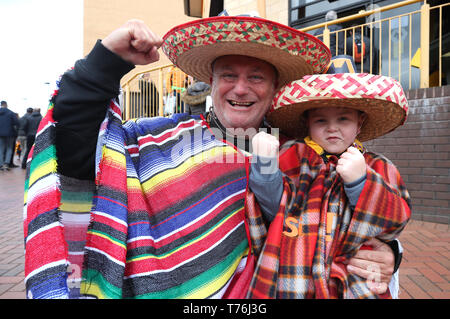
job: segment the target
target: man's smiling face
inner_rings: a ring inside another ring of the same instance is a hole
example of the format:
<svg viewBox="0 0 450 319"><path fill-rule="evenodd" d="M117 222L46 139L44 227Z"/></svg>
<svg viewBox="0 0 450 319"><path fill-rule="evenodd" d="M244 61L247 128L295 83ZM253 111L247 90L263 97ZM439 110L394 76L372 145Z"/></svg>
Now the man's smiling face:
<svg viewBox="0 0 450 319"><path fill-rule="evenodd" d="M212 90L211 94L215 113L222 125L226 128L240 128L244 129L253 128L259 128L264 116L269 109L275 93L276 83L276 71L272 65L264 61L252 57L235 55L219 57L213 64Z"/></svg>

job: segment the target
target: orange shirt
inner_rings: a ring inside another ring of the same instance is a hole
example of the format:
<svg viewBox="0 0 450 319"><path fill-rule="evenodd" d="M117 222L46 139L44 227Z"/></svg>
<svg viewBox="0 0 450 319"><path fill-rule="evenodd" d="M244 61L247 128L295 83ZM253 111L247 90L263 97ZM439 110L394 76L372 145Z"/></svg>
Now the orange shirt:
<svg viewBox="0 0 450 319"><path fill-rule="evenodd" d="M186 88L188 84L188 76L182 71L178 68L173 66L167 74L166 79L166 85L167 91L169 94L176 90L180 92L183 92Z"/></svg>

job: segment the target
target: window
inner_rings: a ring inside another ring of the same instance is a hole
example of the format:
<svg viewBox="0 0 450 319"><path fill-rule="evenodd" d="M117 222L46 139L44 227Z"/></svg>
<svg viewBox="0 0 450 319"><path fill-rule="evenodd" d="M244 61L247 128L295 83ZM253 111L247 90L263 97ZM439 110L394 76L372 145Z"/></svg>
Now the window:
<svg viewBox="0 0 450 319"><path fill-rule="evenodd" d="M333 10L339 12L354 8L355 7L365 7L366 5L377 1L349 0L289 0L289 25L296 28L300 28L319 23L324 21L324 17L328 11Z"/></svg>

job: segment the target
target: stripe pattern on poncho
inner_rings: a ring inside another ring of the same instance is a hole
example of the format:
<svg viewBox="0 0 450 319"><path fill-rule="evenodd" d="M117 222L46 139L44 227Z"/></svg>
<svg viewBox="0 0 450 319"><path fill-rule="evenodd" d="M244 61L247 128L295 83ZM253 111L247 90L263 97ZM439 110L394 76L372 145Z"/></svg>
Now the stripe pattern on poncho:
<svg viewBox="0 0 450 319"><path fill-rule="evenodd" d="M70 299L76 299L81 297L80 290L81 278L84 256L84 250L87 230L90 220L90 214L92 206L92 200L95 193L95 185L94 181L80 180L60 175L59 178L60 182L61 200L59 211L60 220L63 225L64 238L68 247L68 258L69 266L67 270L68 275L67 282Z"/></svg>
<svg viewBox="0 0 450 319"><path fill-rule="evenodd" d="M60 182L56 170L57 164L56 160L55 135L55 123L52 118L54 104L50 104L46 116L41 120L34 144L31 148L27 164L24 199L24 232L25 252L25 283L28 298L69 298L67 286L68 249L66 241L64 240L63 225L60 220L59 209L61 199Z"/></svg>
<svg viewBox="0 0 450 319"><path fill-rule="evenodd" d="M265 240L258 259L248 298L380 298L369 290L366 280L347 272L344 263L355 254L366 241L374 237L386 241L394 239L406 225L410 215L410 199L404 184L395 166L384 157L368 152L364 154L367 165L366 182L356 206L352 212L344 191L343 184L336 171L337 156L331 156L328 160L303 142L299 142L282 152L280 159L280 168L286 175L284 192L280 208L267 231L261 224L258 231ZM256 202L248 200L250 216L255 220L261 214Z"/></svg>
<svg viewBox="0 0 450 319"><path fill-rule="evenodd" d="M252 258L247 259L249 252L248 238L244 217L244 200L247 184L246 159L239 151L214 137L204 120L186 115L177 115L171 118L140 119L123 124L119 107L112 101L99 136L96 185L85 242L80 232L70 245L70 236L64 237L64 225L61 221L61 180L56 171L56 155L54 145L54 125L51 108L44 120L51 125L40 127L27 184L24 227L26 236L26 275L29 298L69 298L68 280L76 280L75 275L67 276L70 250L79 255L79 247L84 245L83 275L80 294L84 297L109 298L212 298L244 296L252 267ZM87 227L86 223L78 223L69 218L64 218L70 229ZM44 164L38 161L41 148L50 150ZM45 167L50 166L46 185L37 185L36 179L46 178ZM78 200L90 198L88 192L79 196ZM68 201L77 202L76 196L72 194ZM42 134L51 135L51 138L39 139ZM70 297L77 295L72 289ZM43 219L47 214L53 218Z"/></svg>
<svg viewBox="0 0 450 319"><path fill-rule="evenodd" d="M40 124L34 145L30 151L26 174L25 187L24 222L25 246L25 280L28 298L42 299L65 298L79 298L81 277L87 228L90 220L90 214L95 187L95 182L81 180L59 175L57 171L56 150L54 145L55 137L55 123L52 118L53 112L53 104L51 104L46 115Z"/></svg>
<svg viewBox="0 0 450 319"><path fill-rule="evenodd" d="M243 159L236 161L227 160L227 156L233 158L239 155L234 149L217 140L210 133L205 122L181 115L170 118L142 119L122 124L117 111L110 113L102 159L99 164L97 179L99 188L94 200L94 207L86 245L86 257L82 290L84 294L100 297L125 298L204 298L222 294L238 266L248 252L248 247L243 214L243 201L246 188L246 174Z"/></svg>

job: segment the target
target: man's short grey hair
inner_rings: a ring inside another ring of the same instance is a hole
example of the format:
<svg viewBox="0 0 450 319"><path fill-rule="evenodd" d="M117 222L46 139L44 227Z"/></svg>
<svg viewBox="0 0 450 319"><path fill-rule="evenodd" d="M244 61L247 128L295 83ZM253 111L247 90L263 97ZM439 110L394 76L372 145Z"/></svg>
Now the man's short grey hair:
<svg viewBox="0 0 450 319"><path fill-rule="evenodd" d="M331 11L328 11L325 17L325 21L329 21L336 20L337 18L337 12L333 10L329 10Z"/></svg>

